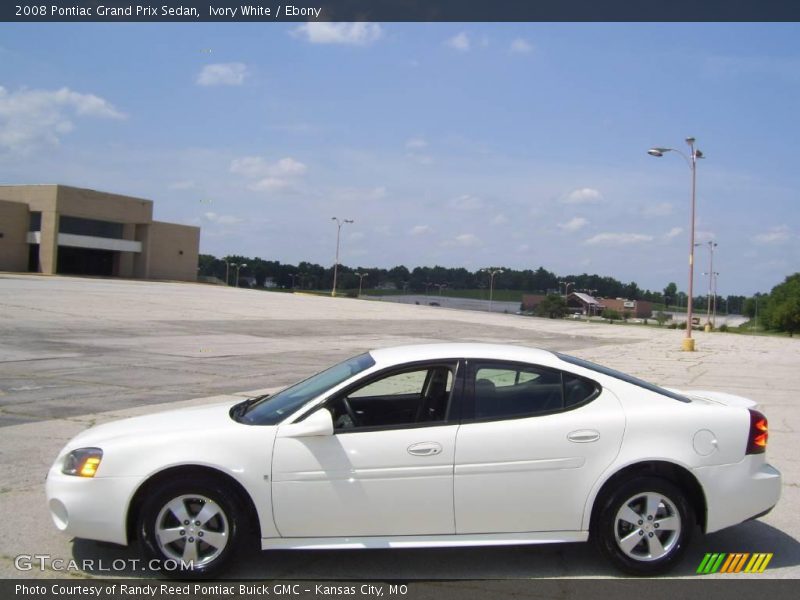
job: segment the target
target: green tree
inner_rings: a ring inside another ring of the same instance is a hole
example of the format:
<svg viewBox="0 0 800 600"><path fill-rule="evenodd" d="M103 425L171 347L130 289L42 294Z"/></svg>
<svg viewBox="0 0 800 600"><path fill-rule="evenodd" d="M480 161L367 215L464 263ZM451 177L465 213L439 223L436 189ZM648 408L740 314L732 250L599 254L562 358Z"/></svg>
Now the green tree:
<svg viewBox="0 0 800 600"><path fill-rule="evenodd" d="M664 288L663 292L665 307L668 310L670 302L674 302L676 298L677 292L677 286L675 282L671 282Z"/></svg>
<svg viewBox="0 0 800 600"><path fill-rule="evenodd" d="M671 316L661 311L660 311L656 313L655 318L659 326L663 326L666 321L670 320Z"/></svg>
<svg viewBox="0 0 800 600"><path fill-rule="evenodd" d="M774 287L770 294L765 307L765 322L769 328L790 333L792 335L800 330L800 271L786 278L784 282Z"/></svg>
<svg viewBox="0 0 800 600"><path fill-rule="evenodd" d="M562 318L566 315L568 311L565 299L559 295L552 294L545 297L545 298L536 308L535 312L537 316L552 318L550 319Z"/></svg>

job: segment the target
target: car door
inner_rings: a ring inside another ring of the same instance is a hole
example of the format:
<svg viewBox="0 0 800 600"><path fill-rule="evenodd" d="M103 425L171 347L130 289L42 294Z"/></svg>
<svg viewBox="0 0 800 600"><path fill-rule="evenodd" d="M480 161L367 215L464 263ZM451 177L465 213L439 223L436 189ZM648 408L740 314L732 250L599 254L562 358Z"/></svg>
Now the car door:
<svg viewBox="0 0 800 600"><path fill-rule="evenodd" d="M453 469L460 383L456 361L439 361L383 372L353 386L325 403L324 408L331 412L334 425L333 435L306 437L277 437L273 452L272 475L273 508L276 526L282 537L333 537L454 534Z"/></svg>
<svg viewBox="0 0 800 600"><path fill-rule="evenodd" d="M482 361L470 361L465 386L464 420L458 433L456 446L454 492L457 533L580 531L585 503L593 484L618 454L624 429L624 416L617 398L593 382L561 371L525 364Z"/></svg>

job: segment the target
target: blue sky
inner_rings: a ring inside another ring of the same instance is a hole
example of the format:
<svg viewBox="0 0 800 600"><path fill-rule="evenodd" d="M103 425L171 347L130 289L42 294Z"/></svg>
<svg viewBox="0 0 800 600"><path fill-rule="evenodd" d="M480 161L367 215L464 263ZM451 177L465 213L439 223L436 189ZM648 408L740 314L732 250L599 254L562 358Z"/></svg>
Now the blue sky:
<svg viewBox="0 0 800 600"><path fill-rule="evenodd" d="M796 24L311 24L4 24L0 24L0 182L5 183L62 183L154 199L157 219L202 226L201 251L217 255L242 254L289 262L332 264L335 248L334 216L356 220L343 228L341 262L355 266L415 265L544 267L560 274L594 272L659 290L672 280L686 290L690 170L677 153L656 160L645 153L653 145L688 150L683 138L693 134L706 157L698 166L697 240L718 242L715 258L720 294L764 292L800 268L800 177L796 148L800 133L800 27ZM697 250L696 289L706 290L707 248Z"/></svg>

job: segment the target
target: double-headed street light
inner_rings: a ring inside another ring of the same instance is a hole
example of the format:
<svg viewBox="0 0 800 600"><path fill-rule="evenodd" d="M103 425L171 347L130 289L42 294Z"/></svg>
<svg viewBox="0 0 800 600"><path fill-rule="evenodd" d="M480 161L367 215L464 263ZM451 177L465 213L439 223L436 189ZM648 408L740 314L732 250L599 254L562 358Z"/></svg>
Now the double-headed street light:
<svg viewBox="0 0 800 600"><path fill-rule="evenodd" d="M241 264L231 263L230 266L235 268L235 287L239 287L239 272L241 268L246 268L248 264L244 263Z"/></svg>
<svg viewBox="0 0 800 600"><path fill-rule="evenodd" d="M369 275L367 274L369 273L359 273L357 272L353 274L358 277L359 277L359 281L358 296L359 298L361 295L363 278Z"/></svg>
<svg viewBox="0 0 800 600"><path fill-rule="evenodd" d="M715 298L715 292L712 291L714 274L713 267L713 259L714 249L718 244L710 240L705 243L697 243L693 246L697 247L708 244L709 250L709 268L708 272L702 274L709 276L708 277L707 314L707 320L706 325L710 325L713 329L714 325L714 322L711 317L712 313L712 294L713 293Z"/></svg>
<svg viewBox="0 0 800 600"><path fill-rule="evenodd" d="M336 250L333 283L331 294L332 298L336 296L337 279L339 259L340 235L342 226L347 223L353 224L355 222L351 219L347 219L341 220L337 217L332 217L332 220L336 222L337 226L337 233Z"/></svg>
<svg viewBox="0 0 800 600"><path fill-rule="evenodd" d="M711 271L711 272L702 274L709 276L710 285L712 289L710 296L712 300L711 305L711 310L710 323L711 329L715 329L717 298L717 284L719 272Z"/></svg>
<svg viewBox="0 0 800 600"><path fill-rule="evenodd" d="M496 275L504 272L504 269L494 268L484 268L479 271L488 273L490 276L490 284L489 307L489 312L492 312L493 300L493 291L494 279Z"/></svg>
<svg viewBox="0 0 800 600"><path fill-rule="evenodd" d="M564 297L568 296L568 289L570 285L574 287L574 282L563 281L559 281L559 291L561 285L564 285Z"/></svg>
<svg viewBox="0 0 800 600"><path fill-rule="evenodd" d="M687 313L686 335L681 347L685 351L694 351L695 345L692 333L693 278L695 235L696 191L696 172L697 160L704 157L702 152L695 147L695 137L689 137L685 139L691 151L688 156L682 151L672 148L655 147L648 150L648 154L655 157L661 157L668 152L676 152L686 160L691 170L691 206L689 252L689 271Z"/></svg>

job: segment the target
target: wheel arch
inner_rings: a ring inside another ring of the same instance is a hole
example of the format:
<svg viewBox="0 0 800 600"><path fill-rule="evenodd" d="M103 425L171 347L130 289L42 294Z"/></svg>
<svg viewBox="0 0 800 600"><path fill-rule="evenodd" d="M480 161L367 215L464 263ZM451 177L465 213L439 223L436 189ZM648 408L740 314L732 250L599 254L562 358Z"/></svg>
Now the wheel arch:
<svg viewBox="0 0 800 600"><path fill-rule="evenodd" d="M598 513L604 497L620 482L643 476L662 478L678 486L686 493L687 499L693 510L698 525L705 531L707 520L707 502L702 486L692 472L685 467L672 462L660 460L649 460L628 465L620 469L607 478L600 487L592 500L592 505L589 514L589 522L585 529L591 532L593 524L597 522Z"/></svg>
<svg viewBox="0 0 800 600"><path fill-rule="evenodd" d="M232 491L245 509L248 522L246 536L251 534L260 538L260 520L253 500L242 484L230 475L218 469L209 466L187 464L170 467L152 474L138 487L130 501L126 518L126 536L129 543L138 536L137 524L142 507L149 492L163 482L172 482L180 478L185 478L189 480L206 479L222 483Z"/></svg>

